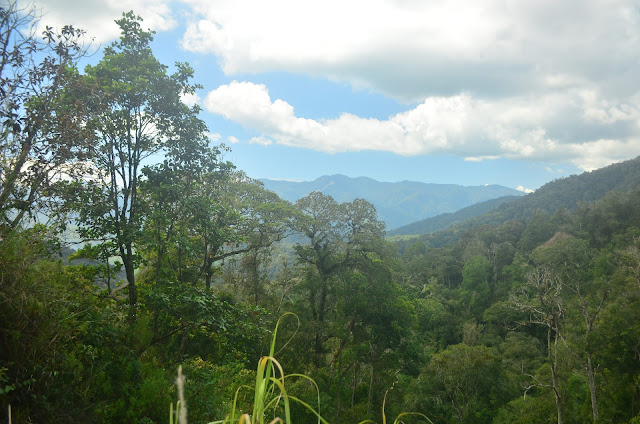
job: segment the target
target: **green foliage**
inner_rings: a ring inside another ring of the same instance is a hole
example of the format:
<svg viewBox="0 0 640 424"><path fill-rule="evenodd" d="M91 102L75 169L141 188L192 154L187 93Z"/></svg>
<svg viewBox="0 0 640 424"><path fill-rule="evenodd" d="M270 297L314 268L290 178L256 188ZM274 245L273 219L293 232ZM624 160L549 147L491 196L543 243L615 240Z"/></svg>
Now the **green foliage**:
<svg viewBox="0 0 640 424"><path fill-rule="evenodd" d="M84 239L109 244L109 254L115 249L122 261L126 274L132 317L138 300L135 271L142 259L137 249L143 216L138 192L142 177L141 172L143 160L153 154L164 153L171 163L182 163L190 165L206 155L208 143L205 124L197 116L200 109L187 107L182 101L182 94L193 93L196 87L189 83L194 71L186 64L176 64L176 72L169 75L166 67L156 59L150 46L154 34L141 28L141 18L128 11L117 23L121 30L121 38L105 49L103 59L97 64L86 68L86 83L91 86L94 93L91 98L96 100L86 126L92 129L95 143L90 159L96 168L92 176L75 182L68 187L68 208L76 213L80 236Z"/></svg>
<svg viewBox="0 0 640 424"><path fill-rule="evenodd" d="M285 375L281 366L274 356L277 337L278 328L282 319L291 314L286 314L278 320L274 330L268 354L259 360L255 379L254 387L247 387L254 396L251 406L252 413L244 412L238 403L240 391L244 388L242 386L237 389L231 408L225 419L220 421L213 421L217 423L233 423L262 424L266 422L272 422L268 416L281 417L285 418L276 418L276 421L292 424L291 401L303 406L316 416L319 422L328 423L309 404L294 396L288 391L285 383L287 379L296 378L301 378L311 382L315 387L315 382L307 376L299 374Z"/></svg>
<svg viewBox="0 0 640 424"><path fill-rule="evenodd" d="M83 45L84 31L65 25L59 33L47 26L41 39L36 29L39 25L39 14L33 5L22 8L21 3L11 0L0 5L0 43L2 50L0 57L0 90L2 97L0 108L0 203L0 220L3 226L15 229L37 213L50 213L54 183L62 175L66 178L75 178L88 149L92 145L86 141L87 131L82 119L86 116L86 106L83 98L72 93L79 90L82 85L76 66L85 53ZM52 214L51 219L56 220L56 216Z"/></svg>
<svg viewBox="0 0 640 424"><path fill-rule="evenodd" d="M126 381L138 381L132 374L136 360L122 343L124 333L118 325L118 311L112 308L106 300L100 298L98 289L72 268L65 268L60 262L48 259L49 244L43 229L38 227L12 236L0 243L2 285L0 293L0 326L3 349L0 358L6 370L3 379L14 388L3 395L2 403L11 403L14 417L17 421L30 419L54 422L68 418L80 419L84 407L94 404L93 417L105 414L109 417L114 409L108 400L121 397L124 387L116 387ZM129 373L125 379L115 374L125 370Z"/></svg>
<svg viewBox="0 0 640 424"><path fill-rule="evenodd" d="M223 365L216 365L210 361L206 361L199 357L195 357L184 364L183 371L186 377L185 386L185 393L189 414L189 422L193 424L210 422L212 417L223 417L232 407L232 401L238 387L251 385L255 380L255 372L245 368L245 363L231 363ZM238 399L238 406L246 410L250 401L245 395L243 399Z"/></svg>
<svg viewBox="0 0 640 424"><path fill-rule="evenodd" d="M556 422L555 409L552 396L528 396L517 398L511 401L499 410L493 422L496 424L518 424L541 423L547 423L551 424Z"/></svg>
<svg viewBox="0 0 640 424"><path fill-rule="evenodd" d="M505 379L501 372L499 358L495 350L481 346L469 346L461 344L451 346L434 356L415 382L411 401L417 410L427 413L438 421L451 422L491 422L494 413L505 400L504 387Z"/></svg>
<svg viewBox="0 0 640 424"><path fill-rule="evenodd" d="M630 193L638 189L637 183L640 178L640 157L627 161L615 164L590 172L551 181L532 193L514 201L502 204L489 212L434 233L421 237L430 247L440 247L458 242L460 235L470 230L486 225L498 226L513 220L527 222L538 216L551 215L559 211L574 211L598 201L610 192ZM522 248L526 251L535 247L536 234L532 233L525 238ZM637 219L629 208L611 208L612 211L619 210L623 219ZM603 225L603 230L609 226L606 219L595 219ZM577 224L578 229L581 223L579 220ZM539 230L546 230L542 225ZM591 235L596 236L592 229ZM549 238L553 235L547 233ZM611 216L618 215L614 212Z"/></svg>
<svg viewBox="0 0 640 424"><path fill-rule="evenodd" d="M256 342L263 337L261 317L262 311L257 308L241 305L235 306L221 300L210 291L198 287L172 282L141 285L141 297L147 322L142 323L146 331L150 331L147 342L142 342L141 348L150 349L166 363L176 363L198 356L215 363L240 362L253 360L259 353L260 346Z"/></svg>
<svg viewBox="0 0 640 424"><path fill-rule="evenodd" d="M491 265L488 259L480 254L467 261L462 270L463 279L461 287L462 291L461 295L470 309L471 314L477 318L480 318L482 313L489 305L491 298L491 289L489 283L491 276Z"/></svg>
<svg viewBox="0 0 640 424"><path fill-rule="evenodd" d="M372 204L362 199L342 203L317 191L291 205L221 159L225 147L211 148L197 107L189 108L180 99L198 87L190 83L194 71L186 64L176 64L173 74L152 55L153 32L143 30L140 18L129 12L118 21L123 36L105 50L105 56L81 76L75 68L81 33L68 26L58 35L47 29L44 44L27 37L12 57L44 55L45 62L17 62L16 79L1 79L21 89L2 108L2 155L0 216L4 221L0 243L0 407L11 405L14 422L160 422L166 420L166 404L175 397L172 370L184 364L186 392L192 423L227 414L227 422L268 422L279 416L285 422L363 422L394 415L397 423L434 417L440 422L630 422L638 417L640 306L640 218L639 159L551 183L521 200L502 204L490 213L399 247L384 240L384 226ZM76 218L82 238L92 241L64 260L54 227L18 225L30 213L59 202ZM33 14L3 7L10 32L35 23ZM44 176L71 163L78 172L49 186ZM268 321L291 309L301 318L299 329ZM164 161L141 168L145 157L164 154ZM275 352L277 332L290 341ZM276 326L270 344L264 344L266 329ZM34 163L33 173L21 171L26 162ZM284 368L300 370L301 374L284 374ZM32 77L34 92L22 83ZM426 415L404 414L411 409Z"/></svg>

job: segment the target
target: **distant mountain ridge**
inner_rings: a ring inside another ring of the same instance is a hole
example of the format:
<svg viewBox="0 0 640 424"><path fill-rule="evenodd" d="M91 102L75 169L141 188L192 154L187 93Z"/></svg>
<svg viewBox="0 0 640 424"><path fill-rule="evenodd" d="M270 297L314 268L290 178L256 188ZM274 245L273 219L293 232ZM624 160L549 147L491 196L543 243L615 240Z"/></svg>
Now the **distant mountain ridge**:
<svg viewBox="0 0 640 424"><path fill-rule="evenodd" d="M520 196L524 193L510 188L498 185L464 186L452 184L438 184L407 181L397 182L381 182L365 177L352 178L340 174L320 177L313 181L300 182L260 179L267 189L273 191L286 200L293 202L315 191L330 195L338 202L347 202L359 198L364 198L376 207L379 218L385 222L388 230L445 213L451 213L474 204L505 196Z"/></svg>
<svg viewBox="0 0 640 424"><path fill-rule="evenodd" d="M485 225L498 226L510 220L519 220L528 221L539 213L552 214L563 209L571 211L576 209L582 204L587 204L597 201L612 191L623 192L629 192L640 189L640 157L614 164L596 170L551 181L532 193L520 198L500 204L491 210L461 222L453 223L449 227L434 229L429 226L430 222L419 222L411 224L410 229L406 227L400 228L398 234L409 235L411 230L415 230L414 235L432 239L429 246L436 247L457 241L457 236L465 231ZM441 218L437 216L434 220Z"/></svg>

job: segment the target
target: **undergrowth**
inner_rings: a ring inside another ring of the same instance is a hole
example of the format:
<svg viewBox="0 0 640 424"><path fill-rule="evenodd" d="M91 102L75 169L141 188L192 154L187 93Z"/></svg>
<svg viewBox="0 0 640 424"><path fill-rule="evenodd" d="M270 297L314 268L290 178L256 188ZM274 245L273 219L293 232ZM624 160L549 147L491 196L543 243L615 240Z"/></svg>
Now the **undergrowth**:
<svg viewBox="0 0 640 424"><path fill-rule="evenodd" d="M317 417L318 424L330 424L319 414L320 404L320 392L318 386L312 378L303 374L285 374L281 365L275 357L275 351L278 329L283 319L288 316L293 316L296 320L299 328L299 319L294 313L286 313L277 321L270 344L269 355L262 357L258 363L254 387L243 385L236 390L231 409L224 419L213 421L208 424L294 424L291 415L291 403L294 402L304 407ZM286 381L295 378L307 380L314 386L318 399L318 404L315 408L287 391ZM178 370L177 385L179 398L174 409L173 402L170 407L170 424L187 424L187 407L184 397L184 377L180 366ZM253 403L251 413L241 410L238 406L240 394L244 389L253 392ZM398 415L392 424L400 424L403 417L416 416L423 419L427 422L433 424L431 420L422 413L412 412L406 412ZM385 409L387 394L385 394L382 409L382 424L387 424ZM357 424L377 424L371 420L363 420Z"/></svg>

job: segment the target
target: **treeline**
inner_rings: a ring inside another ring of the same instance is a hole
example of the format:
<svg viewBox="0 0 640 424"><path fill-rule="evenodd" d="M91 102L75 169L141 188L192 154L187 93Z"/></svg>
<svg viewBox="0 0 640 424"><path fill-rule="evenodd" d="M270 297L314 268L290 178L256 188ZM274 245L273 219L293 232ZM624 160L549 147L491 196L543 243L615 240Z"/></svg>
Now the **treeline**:
<svg viewBox="0 0 640 424"><path fill-rule="evenodd" d="M574 175L549 182L534 192L521 198L503 202L498 199L469 207L452 214L423 220L391 232L391 235L414 235L420 237L404 237L423 239L430 247L438 247L457 242L460 234L483 225L499 225L506 221L515 219L529 220L538 213L552 214L559 209L574 211L583 204L589 203L601 198L610 191L626 192L637 188L640 177L640 158L636 158L578 175ZM491 205L491 201L496 203L494 207L485 209L478 214L478 210ZM400 243L402 251L406 246L405 239ZM449 224L447 228L441 224ZM457 215L462 215L462 219Z"/></svg>
<svg viewBox="0 0 640 424"><path fill-rule="evenodd" d="M195 89L188 64L175 64L173 74L156 60L150 47L153 37L132 12L118 21L123 36L104 51L104 58L81 73L76 68L83 53L82 32L66 26L59 35L48 29L44 39L16 36L35 23L35 15L12 4L0 10L7 54L2 54L2 185L0 195L0 402L15 422L166 422L170 403L178 398L174 384L177 366L182 365L190 423L203 423L222 418L230 411L236 389L255 380L255 364L266 352L275 321L287 312L295 312L300 324L289 316L279 330L277 359L286 371L311 376L320 391L306 378L287 379L288 392L314 406L328 422L382 421L383 405L388 419L408 410L423 413L435 423L533 423L636 422L640 415L640 190L614 191L573 211L562 209L458 231L452 241L435 247L424 239L402 249L384 239L384 227L371 204L361 199L343 203L316 192L290 205L221 159L224 147L211 147L197 106L187 107L180 99ZM317 423L317 417L298 403L291 410L296 423ZM60 253L71 233L83 242L74 254L62 260ZM240 390L239 408L249 412L254 393ZM403 422L421 422L418 416L405 416ZM269 420L283 413L279 405Z"/></svg>

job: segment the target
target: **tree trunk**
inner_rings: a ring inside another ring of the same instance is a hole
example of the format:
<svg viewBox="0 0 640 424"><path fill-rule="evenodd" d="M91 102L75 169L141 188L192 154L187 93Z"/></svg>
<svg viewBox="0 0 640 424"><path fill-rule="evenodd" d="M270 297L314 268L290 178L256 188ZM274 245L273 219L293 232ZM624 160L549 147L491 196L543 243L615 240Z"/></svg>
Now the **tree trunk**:
<svg viewBox="0 0 640 424"><path fill-rule="evenodd" d="M156 276L156 284L160 282L160 280L162 272L162 265L164 253L164 245L162 242L160 235L158 234L157 240L158 246L157 256L156 261L156 268L155 272Z"/></svg>
<svg viewBox="0 0 640 424"><path fill-rule="evenodd" d="M208 290L210 290L212 281L213 273L213 271L211 267L209 267L205 273L205 288Z"/></svg>
<svg viewBox="0 0 640 424"><path fill-rule="evenodd" d="M340 422L339 418L340 406L341 391L342 377L342 355L343 341L341 340L339 345L338 352L338 371L336 389L336 409L335 418L334 422L338 423Z"/></svg>
<svg viewBox="0 0 640 424"><path fill-rule="evenodd" d="M355 407L354 406L355 400L355 394L357 387L358 375L358 371L360 366L358 362L357 361L354 367L354 376L352 389L351 404L351 408Z"/></svg>
<svg viewBox="0 0 640 424"><path fill-rule="evenodd" d="M324 352L324 333L323 335L325 313L327 293L327 283L325 279L322 280L322 285L320 289L320 297L319 304L317 309L317 313L315 341L315 358L316 366L320 367L322 363L322 356Z"/></svg>
<svg viewBox="0 0 640 424"><path fill-rule="evenodd" d="M548 328L547 342L548 346L548 359L550 364L552 376L552 388L554 393L557 410L557 424L563 424L563 412L559 386L559 382L557 373L558 357L557 358L558 350L558 330L557 326L550 325ZM553 331L555 333L553 343L551 342L552 337L551 335Z"/></svg>
<svg viewBox="0 0 640 424"><path fill-rule="evenodd" d="M599 417L599 413L597 401L596 387L595 378L595 374L593 366L592 355L591 353L587 353L587 370L589 385L591 399L592 411L593 419L594 423L598 421Z"/></svg>
<svg viewBox="0 0 640 424"><path fill-rule="evenodd" d="M367 416L371 415L372 406L373 402L374 384L375 380L375 368L373 362L371 365L370 383L369 388L367 407Z"/></svg>
<svg viewBox="0 0 640 424"><path fill-rule="evenodd" d="M134 311L137 303L137 291L135 279L135 269L133 259L133 251L132 247L129 243L128 245L121 247L121 259L123 260L123 264L125 268L126 277L128 282L129 298L129 304Z"/></svg>

